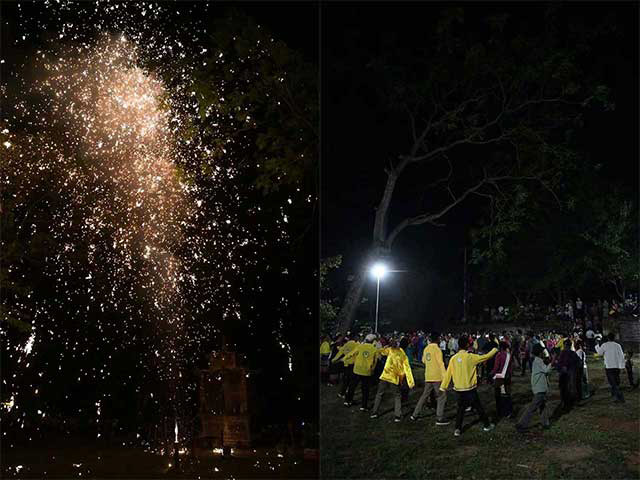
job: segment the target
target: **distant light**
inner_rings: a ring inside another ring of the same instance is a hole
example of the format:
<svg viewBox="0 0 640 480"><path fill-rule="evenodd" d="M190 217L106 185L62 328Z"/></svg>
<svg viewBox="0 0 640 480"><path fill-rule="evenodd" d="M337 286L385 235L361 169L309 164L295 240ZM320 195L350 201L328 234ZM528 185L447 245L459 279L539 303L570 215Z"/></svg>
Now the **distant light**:
<svg viewBox="0 0 640 480"><path fill-rule="evenodd" d="M371 269L371 273L375 278L380 279L385 276L387 272L387 268L384 264L380 263L376 263Z"/></svg>

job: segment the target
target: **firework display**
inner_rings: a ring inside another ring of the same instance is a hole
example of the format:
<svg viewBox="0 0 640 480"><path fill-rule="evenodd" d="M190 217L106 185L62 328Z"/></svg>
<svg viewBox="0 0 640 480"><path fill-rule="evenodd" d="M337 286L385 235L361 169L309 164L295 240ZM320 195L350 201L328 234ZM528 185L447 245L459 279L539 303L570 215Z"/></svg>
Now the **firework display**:
<svg viewBox="0 0 640 480"><path fill-rule="evenodd" d="M206 18L212 6L206 3L138 2L46 2L18 5L16 45L22 54L9 65L3 59L0 176L2 195L2 409L13 428L37 432L48 421L68 432L74 427L68 416L89 417L99 438L103 416L118 417L118 392L133 390L138 403L132 415L148 410L178 415L195 391L192 371L195 359L221 340L221 322L245 322L250 336L262 287L260 272L271 269L265 249L286 251L293 208L311 202L309 194L294 184L273 197L267 209L254 200L262 196L251 181L259 165L244 161L256 123L249 104L230 115L228 109L204 103L194 86L195 71L212 62L225 62L224 52L210 51ZM288 357L291 370L291 347L282 331L282 319L267 327L273 341ZM207 86L223 101L230 85L222 79ZM247 56L266 53L259 44ZM283 310L287 308L287 296L276 299Z"/></svg>

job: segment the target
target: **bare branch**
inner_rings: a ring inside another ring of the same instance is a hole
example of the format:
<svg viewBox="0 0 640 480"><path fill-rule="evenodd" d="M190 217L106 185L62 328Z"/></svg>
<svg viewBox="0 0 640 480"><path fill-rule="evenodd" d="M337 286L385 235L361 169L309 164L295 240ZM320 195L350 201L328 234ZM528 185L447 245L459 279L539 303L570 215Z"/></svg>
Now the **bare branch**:
<svg viewBox="0 0 640 480"><path fill-rule="evenodd" d="M486 177L474 186L469 188L458 197L453 196L453 193L449 187L449 192L453 197L453 201L438 212L421 214L413 217L406 218L396 226L386 239L385 244L387 248L391 247L397 235L407 227L429 223L429 224L441 226L436 221L467 198L470 194L476 194L481 187L488 184L493 186L499 194L506 198L506 196L498 186L498 182L510 180L510 181L527 180L541 181L541 178L537 176L524 176L502 175L503 176ZM490 194L484 194L485 197Z"/></svg>

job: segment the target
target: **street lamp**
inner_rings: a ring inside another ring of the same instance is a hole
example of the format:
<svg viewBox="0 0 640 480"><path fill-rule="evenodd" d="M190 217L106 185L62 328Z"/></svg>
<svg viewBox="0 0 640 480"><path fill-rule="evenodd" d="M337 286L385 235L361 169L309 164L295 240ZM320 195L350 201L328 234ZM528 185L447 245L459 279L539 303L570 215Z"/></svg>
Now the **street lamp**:
<svg viewBox="0 0 640 480"><path fill-rule="evenodd" d="M375 325L375 332L377 335L378 329L379 302L380 283L380 279L387 273L387 268L384 264L380 263L375 263L371 269L372 275L376 278L377 282L376 308Z"/></svg>

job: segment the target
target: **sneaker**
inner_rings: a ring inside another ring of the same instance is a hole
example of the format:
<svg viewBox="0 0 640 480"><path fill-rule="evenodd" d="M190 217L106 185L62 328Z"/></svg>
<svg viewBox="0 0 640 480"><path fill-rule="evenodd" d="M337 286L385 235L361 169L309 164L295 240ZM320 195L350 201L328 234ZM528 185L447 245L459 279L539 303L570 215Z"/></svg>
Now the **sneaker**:
<svg viewBox="0 0 640 480"><path fill-rule="evenodd" d="M491 423L491 424L483 428L483 431L487 432L493 430L495 428L495 424Z"/></svg>
<svg viewBox="0 0 640 480"><path fill-rule="evenodd" d="M470 412L472 409L472 407L470 406L466 408L465 411L466 412Z"/></svg>
<svg viewBox="0 0 640 480"><path fill-rule="evenodd" d="M437 420L435 423L436 426L445 426L451 424L449 423L451 422L444 419L440 419L442 420Z"/></svg>
<svg viewBox="0 0 640 480"><path fill-rule="evenodd" d="M454 436L459 437L461 435L461 431L460 429L456 429L454 432Z"/></svg>
<svg viewBox="0 0 640 480"><path fill-rule="evenodd" d="M412 421L416 421L417 419L417 417L414 417L412 414L410 417L411 422Z"/></svg>
<svg viewBox="0 0 640 480"><path fill-rule="evenodd" d="M362 411L366 411L368 410L364 407L360 407L359 410Z"/></svg>
<svg viewBox="0 0 640 480"><path fill-rule="evenodd" d="M347 407L351 407L353 404L349 402L346 401L342 404Z"/></svg>
<svg viewBox="0 0 640 480"><path fill-rule="evenodd" d="M378 414L375 413L371 415L370 418L373 419L378 418Z"/></svg>
<svg viewBox="0 0 640 480"><path fill-rule="evenodd" d="M341 398L343 398L344 400L345 397L346 396L341 393L338 393L338 397Z"/></svg>
<svg viewBox="0 0 640 480"><path fill-rule="evenodd" d="M394 420L395 423L397 423L401 422L401 417L395 417Z"/></svg>

